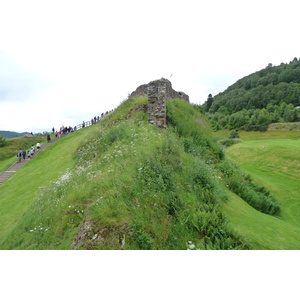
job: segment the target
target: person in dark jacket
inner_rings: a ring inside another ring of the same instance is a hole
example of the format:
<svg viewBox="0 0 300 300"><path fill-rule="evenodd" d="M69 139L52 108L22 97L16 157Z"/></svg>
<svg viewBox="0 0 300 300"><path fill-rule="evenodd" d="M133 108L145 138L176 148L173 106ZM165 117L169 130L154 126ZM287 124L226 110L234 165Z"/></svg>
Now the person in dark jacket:
<svg viewBox="0 0 300 300"><path fill-rule="evenodd" d="M20 148L20 150L17 155L18 159L18 162L21 162L23 152Z"/></svg>

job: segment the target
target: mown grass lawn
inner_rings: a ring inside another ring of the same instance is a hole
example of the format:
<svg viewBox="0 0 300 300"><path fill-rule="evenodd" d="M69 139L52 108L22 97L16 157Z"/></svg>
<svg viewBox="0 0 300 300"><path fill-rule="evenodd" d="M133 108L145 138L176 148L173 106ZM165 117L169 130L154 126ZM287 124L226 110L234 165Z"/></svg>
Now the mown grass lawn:
<svg viewBox="0 0 300 300"><path fill-rule="evenodd" d="M282 206L282 214L280 219L264 215L254 211L251 207L246 207L242 200L231 194L230 201L224 207L234 227L237 227L239 232L251 239L255 240L259 249L259 241L269 249L300 249L300 203L299 198L300 184L299 180L300 172L300 162L299 158L300 148L300 140L287 140L264 140L248 141L229 147L226 151L227 155L243 169L253 177L255 181L267 187L280 202Z"/></svg>
<svg viewBox="0 0 300 300"><path fill-rule="evenodd" d="M244 141L261 140L294 139L300 139L300 131L298 130L294 130L276 129L276 126L271 126L268 130L264 132L254 131L238 131L240 138ZM220 130L213 133L214 136L219 139L225 139L229 138L231 130Z"/></svg>
<svg viewBox="0 0 300 300"><path fill-rule="evenodd" d="M0 164L0 173L6 171L17 161L17 157L16 156L12 156L14 157L11 157L1 161Z"/></svg>

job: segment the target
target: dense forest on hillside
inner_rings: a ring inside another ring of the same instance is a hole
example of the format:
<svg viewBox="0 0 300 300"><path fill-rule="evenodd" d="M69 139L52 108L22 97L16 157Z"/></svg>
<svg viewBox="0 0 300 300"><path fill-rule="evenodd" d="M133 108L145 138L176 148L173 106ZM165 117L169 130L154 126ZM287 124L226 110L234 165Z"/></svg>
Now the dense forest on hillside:
<svg viewBox="0 0 300 300"><path fill-rule="evenodd" d="M215 96L209 95L207 100L203 105L213 126L217 130L223 128L233 129L254 130L266 130L271 122L294 122L298 120L296 107L300 106L300 60L294 58L290 63L286 64L283 63L273 67L271 63L265 68L241 79L229 87L223 92Z"/></svg>

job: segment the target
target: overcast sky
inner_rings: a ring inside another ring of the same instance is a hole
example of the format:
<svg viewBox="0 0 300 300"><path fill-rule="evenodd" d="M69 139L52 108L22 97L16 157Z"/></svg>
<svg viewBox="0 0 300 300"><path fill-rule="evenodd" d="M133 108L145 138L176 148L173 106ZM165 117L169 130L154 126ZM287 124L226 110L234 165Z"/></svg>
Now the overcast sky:
<svg viewBox="0 0 300 300"><path fill-rule="evenodd" d="M164 77L171 80L174 89L188 94L192 103L202 104L210 93L214 95L222 91L239 79L265 67L270 63L277 65L291 61L295 57L300 57L299 22L299 4L295 1L217 0L201 1L184 0L178 1L152 0L148 1L138 0L75 1L55 0L32 1L0 0L0 130L39 132L63 125L74 126L104 112L115 108L133 91L140 85Z"/></svg>

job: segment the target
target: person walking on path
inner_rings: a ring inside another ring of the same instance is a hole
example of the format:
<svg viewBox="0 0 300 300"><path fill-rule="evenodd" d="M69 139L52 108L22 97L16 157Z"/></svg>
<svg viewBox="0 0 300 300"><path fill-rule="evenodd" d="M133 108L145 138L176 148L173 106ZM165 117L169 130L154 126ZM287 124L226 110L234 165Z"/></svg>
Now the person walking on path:
<svg viewBox="0 0 300 300"><path fill-rule="evenodd" d="M48 144L50 142L51 138L50 139L50 134L48 134L47 137Z"/></svg>
<svg viewBox="0 0 300 300"><path fill-rule="evenodd" d="M23 150L22 153L23 158L25 161L26 157L26 150Z"/></svg>
<svg viewBox="0 0 300 300"><path fill-rule="evenodd" d="M23 152L20 148L20 150L17 155L18 159L18 162L21 162Z"/></svg>

